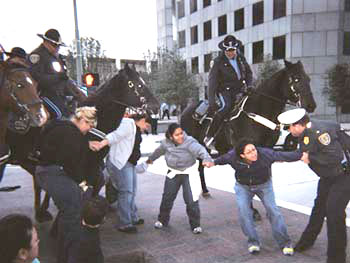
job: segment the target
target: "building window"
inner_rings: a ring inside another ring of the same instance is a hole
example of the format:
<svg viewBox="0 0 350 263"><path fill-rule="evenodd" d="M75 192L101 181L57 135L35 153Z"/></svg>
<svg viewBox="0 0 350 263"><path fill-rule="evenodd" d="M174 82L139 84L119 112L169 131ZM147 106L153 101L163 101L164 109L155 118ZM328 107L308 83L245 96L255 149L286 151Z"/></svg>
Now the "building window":
<svg viewBox="0 0 350 263"><path fill-rule="evenodd" d="M343 50L343 55L350 55L350 32L344 32Z"/></svg>
<svg viewBox="0 0 350 263"><path fill-rule="evenodd" d="M185 47L186 43L186 39L185 30L178 32L178 44L179 48L181 48Z"/></svg>
<svg viewBox="0 0 350 263"><path fill-rule="evenodd" d="M191 44L195 44L198 43L198 26L195 26L191 27Z"/></svg>
<svg viewBox="0 0 350 263"><path fill-rule="evenodd" d="M208 40L212 38L211 20L207 21L203 24L203 31L204 41Z"/></svg>
<svg viewBox="0 0 350 263"><path fill-rule="evenodd" d="M194 74L198 74L199 72L198 65L199 65L198 61L198 57L195 57L191 59L191 63L192 73Z"/></svg>
<svg viewBox="0 0 350 263"><path fill-rule="evenodd" d="M265 2L261 1L256 3L252 5L253 9L253 26L256 25L260 24L264 22L264 3Z"/></svg>
<svg viewBox="0 0 350 263"><path fill-rule="evenodd" d="M221 36L227 34L227 16L225 15L218 17L218 36Z"/></svg>
<svg viewBox="0 0 350 263"><path fill-rule="evenodd" d="M273 5L273 19L278 19L278 18L286 16L286 0L274 0Z"/></svg>
<svg viewBox="0 0 350 263"><path fill-rule="evenodd" d="M345 0L345 8L344 8L346 12L349 12L350 10L350 0Z"/></svg>
<svg viewBox="0 0 350 263"><path fill-rule="evenodd" d="M241 52L244 56L245 51L245 47L243 45L239 47L240 54Z"/></svg>
<svg viewBox="0 0 350 263"><path fill-rule="evenodd" d="M244 8L242 8L237 10L236 10L234 14L235 27L235 31L236 31L240 30L244 28Z"/></svg>
<svg viewBox="0 0 350 263"><path fill-rule="evenodd" d="M209 54L205 54L204 57L204 72L209 72L210 68L210 63L212 59L212 55L210 52Z"/></svg>
<svg viewBox="0 0 350 263"><path fill-rule="evenodd" d="M190 0L190 13L193 13L197 11L197 0Z"/></svg>
<svg viewBox="0 0 350 263"><path fill-rule="evenodd" d="M253 64L263 62L263 41L257 41L259 42L254 42L253 45Z"/></svg>
<svg viewBox="0 0 350 263"><path fill-rule="evenodd" d="M178 16L178 18L181 18L185 16L185 7L184 0L181 0L177 2Z"/></svg>
<svg viewBox="0 0 350 263"><path fill-rule="evenodd" d="M278 37L274 37L273 40L273 59L284 59L285 57L286 41L286 37L284 36L280 36Z"/></svg>
<svg viewBox="0 0 350 263"><path fill-rule="evenodd" d="M204 8L211 5L211 0L203 0L203 8Z"/></svg>

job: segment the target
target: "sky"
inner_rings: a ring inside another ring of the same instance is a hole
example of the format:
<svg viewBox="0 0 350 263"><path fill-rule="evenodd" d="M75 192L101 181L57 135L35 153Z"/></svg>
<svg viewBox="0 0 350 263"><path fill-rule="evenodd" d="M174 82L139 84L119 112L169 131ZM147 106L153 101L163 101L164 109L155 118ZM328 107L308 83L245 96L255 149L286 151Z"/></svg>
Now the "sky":
<svg viewBox="0 0 350 263"><path fill-rule="evenodd" d="M79 33L80 37L91 37L101 42L102 49L107 57L118 59L144 59L144 55L148 53L148 50L155 52L157 45L157 31L156 0L76 0L77 6ZM0 44L8 51L15 46L19 46L23 48L29 53L43 42L36 34L44 34L48 29L53 28L57 29L61 35L62 41L71 46L75 35L74 6L72 0L1 0L0 31ZM61 48L60 52L64 54L67 51Z"/></svg>

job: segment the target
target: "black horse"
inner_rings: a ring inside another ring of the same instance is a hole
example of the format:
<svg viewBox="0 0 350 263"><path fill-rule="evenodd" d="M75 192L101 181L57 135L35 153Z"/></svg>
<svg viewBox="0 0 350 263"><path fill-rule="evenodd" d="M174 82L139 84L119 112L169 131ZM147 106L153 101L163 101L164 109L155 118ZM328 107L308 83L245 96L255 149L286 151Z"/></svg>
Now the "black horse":
<svg viewBox="0 0 350 263"><path fill-rule="evenodd" d="M260 84L252 94L248 98L244 106L243 110L237 118L231 118L238 113L234 110L230 117L222 125L215 138L215 146L220 155L225 153L229 150L234 147L238 139L242 137L249 137L253 139L258 146L269 147L273 147L277 141L280 133L278 130L272 130L252 120L246 113L254 113L264 117L271 121L277 123L277 117L284 109L287 104L305 108L309 112L313 112L316 107L316 104L311 91L310 84L310 79L305 72L301 62L293 63L285 61L285 67L274 74L271 78ZM181 115L181 125L186 132L201 141L204 135L205 121L202 126L192 118L193 114L197 105L193 104L188 106ZM200 162L199 170L202 186L203 193L208 193L204 176L204 169Z"/></svg>
<svg viewBox="0 0 350 263"><path fill-rule="evenodd" d="M140 108L153 110L159 108L159 104L145 83L137 72L126 65L121 71L102 85L95 94L83 101L79 106L95 106L97 109L98 124L97 129L105 133L109 133L118 127L127 107L138 109ZM28 159L28 153L32 151L35 139L39 136L40 130L31 128L27 134L21 135L8 130L7 137L7 142L10 146L13 154L11 161L18 164L32 175L35 195L34 205L35 209L35 217L40 222L51 220L52 216L47 210L49 203L49 196L46 194L42 204L41 203L41 190L34 180L34 176L36 163ZM96 153L91 151L89 158L89 173L87 176L89 179L89 183L93 185L95 192L98 192L102 186L101 181L99 176L103 160L108 150ZM5 166L0 166L0 174L4 171ZM94 136L90 134L87 136Z"/></svg>

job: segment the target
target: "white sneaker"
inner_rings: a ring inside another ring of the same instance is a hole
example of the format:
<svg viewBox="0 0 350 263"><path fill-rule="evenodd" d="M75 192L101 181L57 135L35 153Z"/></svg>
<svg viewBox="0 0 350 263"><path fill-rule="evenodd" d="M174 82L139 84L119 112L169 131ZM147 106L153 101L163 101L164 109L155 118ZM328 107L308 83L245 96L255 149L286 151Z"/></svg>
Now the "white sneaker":
<svg viewBox="0 0 350 263"><path fill-rule="evenodd" d="M260 251L260 247L257 245L252 245L248 247L248 250L250 254L258 254Z"/></svg>
<svg viewBox="0 0 350 263"><path fill-rule="evenodd" d="M193 234L198 234L202 233L202 228L201 227L197 227L193 229Z"/></svg>
<svg viewBox="0 0 350 263"><path fill-rule="evenodd" d="M154 225L154 226L156 229L160 229L164 226L163 225L160 221L156 221Z"/></svg>
<svg viewBox="0 0 350 263"><path fill-rule="evenodd" d="M286 256L293 256L294 252L294 250L292 246L288 245L284 247L282 251L282 253Z"/></svg>

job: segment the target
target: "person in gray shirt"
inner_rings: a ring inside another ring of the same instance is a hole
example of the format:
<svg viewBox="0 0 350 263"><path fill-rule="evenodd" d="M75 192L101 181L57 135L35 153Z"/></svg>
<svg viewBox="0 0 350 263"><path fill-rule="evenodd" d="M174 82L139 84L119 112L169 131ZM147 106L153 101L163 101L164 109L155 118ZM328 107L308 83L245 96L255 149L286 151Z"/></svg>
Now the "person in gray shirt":
<svg viewBox="0 0 350 263"><path fill-rule="evenodd" d="M195 165L198 158L203 160L203 165L213 161L206 150L197 140L192 137L187 135L178 124L174 123L169 125L166 135L166 139L162 141L160 146L151 154L146 162L147 164L151 164L162 155L164 155L168 168L167 176L166 176L163 194L158 219L154 226L158 229L168 225L170 218L170 214L174 201L181 186L183 189L183 197L186 204L186 211L189 218L191 229L194 234L198 234L202 232L202 228L200 226L200 212L198 200L199 195L195 194L196 179L198 175L191 176L192 171L196 172L197 170Z"/></svg>

